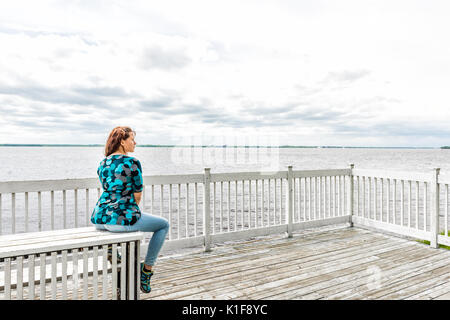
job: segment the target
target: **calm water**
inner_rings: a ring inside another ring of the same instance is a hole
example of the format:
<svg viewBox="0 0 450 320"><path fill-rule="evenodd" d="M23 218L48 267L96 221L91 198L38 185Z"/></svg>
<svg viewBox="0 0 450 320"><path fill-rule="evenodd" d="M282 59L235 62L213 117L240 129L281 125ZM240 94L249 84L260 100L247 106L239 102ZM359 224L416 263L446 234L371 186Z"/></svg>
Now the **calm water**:
<svg viewBox="0 0 450 320"><path fill-rule="evenodd" d="M135 153L129 154L136 157L141 161L144 175L202 173L205 167L211 168L211 172L267 171L286 170L288 165L292 165L294 170L346 168L353 162L356 168L373 169L382 169L406 171L427 171L439 166L442 173L450 172L450 149L334 149L324 148L320 149L304 148L183 148L137 148ZM99 163L103 157L103 148L99 147L0 147L0 181L82 178L97 177L96 172Z"/></svg>
<svg viewBox="0 0 450 320"><path fill-rule="evenodd" d="M261 171L272 172L280 170L286 171L289 164L296 170L348 168L352 162L356 168L427 172L437 167L441 167L441 173L450 173L450 150L432 149L349 149L275 148L269 149L239 148L136 148L136 152L131 154L141 161L144 175L202 173L205 167L211 168L211 172L232 172ZM0 181L84 178L97 178L96 171L99 163L103 158L102 147L0 147ZM76 209L73 190L67 193L67 214L64 214L62 192L55 192L55 213L54 220L55 228L71 227L89 225L89 218L98 198L97 190L91 189L89 197L88 205L86 209L85 192L78 192L78 210ZM42 192L42 222L39 218L37 193L31 193L29 197L29 217L25 218L25 204L24 193L16 193L15 210L15 232L24 232L28 221L28 231L37 231L40 224L43 230L50 230L51 223L50 208L51 201L49 192ZM176 236L179 231L192 234L201 223L200 218L194 224L193 211L193 196L189 196L190 218L178 220L174 213L171 223L171 232ZM13 218L11 196L5 196L0 207L0 215L1 219L0 234L12 233ZM167 218L169 213L168 190L165 187L162 208L156 191L154 204L155 214L161 214ZM267 198L264 207L264 212L268 212L274 208L274 198ZM143 201L144 210L149 212L153 210L147 194L147 201ZM283 219L281 212L277 212L278 219ZM180 201L186 199L182 193ZM249 214L245 206L244 215ZM189 225L183 228L186 221ZM175 228L179 224L180 229ZM217 220L216 225L221 221Z"/></svg>

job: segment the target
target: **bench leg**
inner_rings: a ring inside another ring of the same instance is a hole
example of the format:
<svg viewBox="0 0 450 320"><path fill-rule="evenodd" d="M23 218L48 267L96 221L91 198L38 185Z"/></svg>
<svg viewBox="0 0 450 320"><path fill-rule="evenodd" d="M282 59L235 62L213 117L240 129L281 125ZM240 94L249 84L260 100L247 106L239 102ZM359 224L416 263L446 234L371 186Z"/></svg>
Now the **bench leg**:
<svg viewBox="0 0 450 320"><path fill-rule="evenodd" d="M121 289L126 291L125 296L127 300L139 300L140 294L140 241L136 241L127 243L126 248L127 252L126 253L127 260L126 273L125 280L126 278L126 287Z"/></svg>
<svg viewBox="0 0 450 320"><path fill-rule="evenodd" d="M117 288L116 290L117 294L117 300L121 300L121 272L122 271L118 270L117 277Z"/></svg>
<svg viewBox="0 0 450 320"><path fill-rule="evenodd" d="M139 300L140 298L140 241L138 240L139 241L135 241L135 255L133 263L134 263L135 271L135 300Z"/></svg>
<svg viewBox="0 0 450 320"><path fill-rule="evenodd" d="M117 300L121 300L122 292L123 292L125 299L129 300L131 299L135 300L139 300L140 296L140 241L134 241L136 242L123 244L125 247L125 251L126 252L122 251L122 261L125 265L120 264L120 268L117 268L116 287ZM125 268L124 275L124 287L122 287L122 274L123 268ZM113 262L116 262L115 255L113 252Z"/></svg>

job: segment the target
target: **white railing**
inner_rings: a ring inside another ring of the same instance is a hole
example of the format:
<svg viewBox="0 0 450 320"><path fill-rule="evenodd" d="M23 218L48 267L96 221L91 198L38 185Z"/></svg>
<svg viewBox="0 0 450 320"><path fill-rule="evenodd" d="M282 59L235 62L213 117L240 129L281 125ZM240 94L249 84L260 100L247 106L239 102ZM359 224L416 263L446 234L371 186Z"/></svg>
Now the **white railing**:
<svg viewBox="0 0 450 320"><path fill-rule="evenodd" d="M431 246L437 248L438 244L449 245L450 239L448 232L448 187L450 179L440 175L440 170L436 169L430 173L406 172L352 169L353 178L354 202L352 221L357 225L368 226L402 235L430 241Z"/></svg>
<svg viewBox="0 0 450 320"><path fill-rule="evenodd" d="M25 232L42 231L82 227L88 226L93 207L98 199L101 187L97 178L84 179L44 180L0 182L0 235L5 234L11 234ZM85 204L80 207L80 202Z"/></svg>
<svg viewBox="0 0 450 320"><path fill-rule="evenodd" d="M143 197L140 205L142 210L168 219L171 225L165 250L187 246L204 245L207 249L212 243L274 233L289 231L332 223L349 222L350 215L348 202L350 169L330 170L293 171L291 166L287 171L267 172L212 173L207 169L201 174L145 176ZM101 191L98 179L82 179L38 181L16 181L0 183L0 234L12 234L16 233L82 227L90 225L90 216ZM290 196L292 205L288 205Z"/></svg>
<svg viewBox="0 0 450 320"><path fill-rule="evenodd" d="M203 227L205 238L205 246L208 250L211 243L247 238L253 236L258 236L286 232L291 236L293 231L305 228L350 222L350 214L346 197L349 193L349 184L344 184L350 173L350 169L326 170L294 171L290 165L287 171L281 171L270 175L263 172L251 172L215 174L210 174L208 169L205 170L205 190L203 211L204 215L203 220L207 222Z"/></svg>
<svg viewBox="0 0 450 320"><path fill-rule="evenodd" d="M341 223L354 223L431 241L432 246L449 243L448 230L448 186L450 180L440 175L438 169L434 174L393 172L355 169L351 166L347 169L295 171L289 166L287 171L263 172L211 173L207 167L202 174L145 176L143 197L140 206L143 211L168 218L171 225L167 241L162 250L168 250L190 246L204 245L207 251L213 243L264 235L286 232L291 235L294 230ZM0 234L9 234L89 226L92 211L101 191L98 179L86 179L0 182Z"/></svg>
<svg viewBox="0 0 450 320"><path fill-rule="evenodd" d="M438 191L439 189L438 198L439 205L438 210L439 220L437 221L438 225L436 226L438 234L437 237L437 244L443 244L450 247L449 219L449 208L450 204L449 199L449 194L450 176L439 176L438 181Z"/></svg>

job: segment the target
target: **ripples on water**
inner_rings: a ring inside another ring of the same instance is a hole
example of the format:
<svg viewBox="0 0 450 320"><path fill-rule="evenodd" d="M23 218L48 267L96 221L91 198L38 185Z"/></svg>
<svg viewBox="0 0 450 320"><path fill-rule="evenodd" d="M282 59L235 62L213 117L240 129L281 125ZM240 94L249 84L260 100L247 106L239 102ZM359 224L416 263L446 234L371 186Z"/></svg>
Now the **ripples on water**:
<svg viewBox="0 0 450 320"><path fill-rule="evenodd" d="M441 168L441 172L450 171L450 149L355 149L319 148L193 148L160 148L137 147L136 152L129 154L141 160L144 175L202 173L205 167L211 168L211 173L224 172L287 170L287 165L292 165L294 170L347 168L351 162L357 168L408 171L428 171L437 167ZM0 147L0 161L2 169L0 173L0 181L86 178L97 177L96 171L99 163L103 158L103 147Z"/></svg>

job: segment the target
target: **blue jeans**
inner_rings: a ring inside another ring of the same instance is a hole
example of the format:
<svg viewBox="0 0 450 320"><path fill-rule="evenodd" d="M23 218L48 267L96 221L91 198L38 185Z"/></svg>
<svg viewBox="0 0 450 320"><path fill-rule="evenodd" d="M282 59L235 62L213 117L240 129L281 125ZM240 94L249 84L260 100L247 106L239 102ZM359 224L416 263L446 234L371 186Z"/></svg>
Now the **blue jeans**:
<svg viewBox="0 0 450 320"><path fill-rule="evenodd" d="M169 222L165 218L156 216L143 212L142 212L139 220L135 224L127 226L117 225L97 224L95 225L97 230L107 230L111 232L131 232L136 231L149 232L153 232L153 234L149 244L146 256L144 263L147 265L153 266L155 263L159 252L162 247L169 229Z"/></svg>

